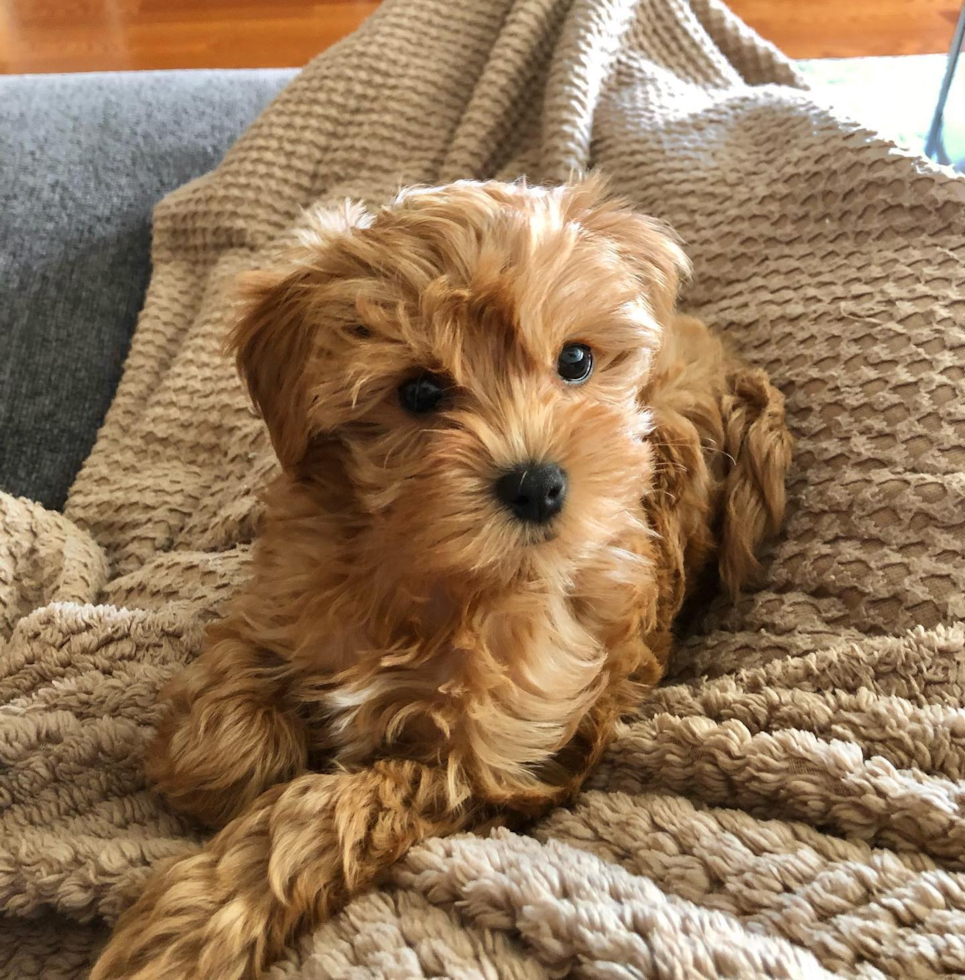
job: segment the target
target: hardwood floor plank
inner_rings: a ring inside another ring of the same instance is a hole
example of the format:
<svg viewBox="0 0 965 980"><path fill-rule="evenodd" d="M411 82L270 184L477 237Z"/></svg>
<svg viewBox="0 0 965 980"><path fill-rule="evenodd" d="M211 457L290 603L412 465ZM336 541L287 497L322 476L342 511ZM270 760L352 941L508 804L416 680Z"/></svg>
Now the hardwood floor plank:
<svg viewBox="0 0 965 980"><path fill-rule="evenodd" d="M299 66L356 28L378 5L378 0L0 0L0 72L57 72L165 68ZM739 16L793 58L946 52L962 0L757 0L732 0L731 6Z"/></svg>
<svg viewBox="0 0 965 980"><path fill-rule="evenodd" d="M60 3L31 0L0 0L0 72L15 73L177 68L298 67L357 28L378 5L378 0L314 0L307 2L236 3L229 0L72 0Z"/></svg>
<svg viewBox="0 0 965 980"><path fill-rule="evenodd" d="M948 52L962 0L730 0L730 8L764 37L771 41L792 58L812 58L941 53Z"/></svg>

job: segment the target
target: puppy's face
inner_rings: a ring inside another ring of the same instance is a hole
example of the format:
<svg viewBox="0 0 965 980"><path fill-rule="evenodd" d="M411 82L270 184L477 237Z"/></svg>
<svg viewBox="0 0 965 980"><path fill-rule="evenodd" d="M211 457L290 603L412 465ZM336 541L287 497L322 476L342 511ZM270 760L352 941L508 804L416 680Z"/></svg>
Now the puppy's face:
<svg viewBox="0 0 965 980"><path fill-rule="evenodd" d="M367 549L403 577L509 584L525 579L570 576L600 548L616 541L635 519L649 479L648 412L638 399L673 303L683 256L657 224L603 198L599 184L589 182L552 190L470 182L407 193L375 215L351 206L339 215L315 215L285 268L248 277L246 310L233 338L239 365L267 425L282 466L292 478L325 484L362 560Z"/></svg>

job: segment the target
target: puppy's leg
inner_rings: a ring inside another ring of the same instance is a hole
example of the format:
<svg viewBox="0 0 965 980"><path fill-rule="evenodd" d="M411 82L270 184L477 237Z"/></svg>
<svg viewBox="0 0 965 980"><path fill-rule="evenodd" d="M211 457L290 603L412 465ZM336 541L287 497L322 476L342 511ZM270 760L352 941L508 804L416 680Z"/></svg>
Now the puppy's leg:
<svg viewBox="0 0 965 980"><path fill-rule="evenodd" d="M223 624L212 631L208 648L188 669L174 679L162 696L170 702L156 737L145 752L146 773L175 808L193 815L212 827L224 826L270 786L288 780L305 769L307 757L304 723L284 706L284 664L271 654L259 649Z"/></svg>
<svg viewBox="0 0 965 980"><path fill-rule="evenodd" d="M766 373L731 358L728 364L726 392L720 403L725 434L723 447L729 463L724 485L719 554L719 565L723 583L732 594L760 572L756 552L763 540L776 534L782 524L786 502L786 477L790 466L793 441L785 422L784 396L770 383Z"/></svg>
<svg viewBox="0 0 965 980"><path fill-rule="evenodd" d="M427 837L464 829L474 814L470 808L449 806L447 770L426 767L410 761L384 761L357 773L305 774L286 785L273 787L208 843L200 853L170 863L151 881L139 901L121 917L110 942L91 974L91 980L239 980L259 977L297 933L337 912L352 895L370 885L413 844Z"/></svg>

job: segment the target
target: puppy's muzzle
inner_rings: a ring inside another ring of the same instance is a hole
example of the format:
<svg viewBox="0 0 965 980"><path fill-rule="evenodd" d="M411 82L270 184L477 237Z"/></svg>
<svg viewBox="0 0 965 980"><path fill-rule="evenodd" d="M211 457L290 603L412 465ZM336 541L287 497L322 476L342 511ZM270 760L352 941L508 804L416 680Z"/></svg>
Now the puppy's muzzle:
<svg viewBox="0 0 965 980"><path fill-rule="evenodd" d="M552 520L562 509L565 501L567 486L566 474L560 466L554 463L541 463L533 461L519 465L496 480L494 487L496 497L513 516L522 521L535 524L545 524Z"/></svg>

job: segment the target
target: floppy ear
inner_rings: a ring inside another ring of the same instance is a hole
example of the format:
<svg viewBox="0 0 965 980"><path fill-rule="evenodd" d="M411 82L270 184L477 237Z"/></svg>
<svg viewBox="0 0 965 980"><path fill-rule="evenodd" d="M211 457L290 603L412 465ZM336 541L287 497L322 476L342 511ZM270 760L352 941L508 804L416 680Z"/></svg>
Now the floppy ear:
<svg viewBox="0 0 965 980"><path fill-rule="evenodd" d="M247 386L251 399L267 425L273 446L283 468L292 469L304 457L310 441L309 414L311 399L306 369L311 356L313 325L307 315L305 293L311 284L311 272L307 267L280 271L258 271L244 274L239 281L243 311L229 338L228 349L235 354L238 371Z"/></svg>
<svg viewBox="0 0 965 980"><path fill-rule="evenodd" d="M565 211L586 229L609 239L632 268L644 286L654 315L659 322L666 323L673 312L681 279L688 275L691 267L673 230L661 220L635 212L630 203L610 195L605 179L598 175L591 175L566 189Z"/></svg>
<svg viewBox="0 0 965 980"><path fill-rule="evenodd" d="M720 404L724 433L723 448L728 465L723 491L719 561L722 582L732 596L760 571L755 552L763 540L776 534L783 520L786 500L785 481L790 465L793 440L785 424L784 397L769 381L764 371L732 363L726 379L726 390Z"/></svg>
<svg viewBox="0 0 965 980"><path fill-rule="evenodd" d="M276 453L283 468L291 470L304 458L314 433L311 424L313 397L309 372L319 329L324 329L313 294L319 286L338 276L335 246L355 229L370 223L370 216L362 206L348 201L342 208L330 210L320 209L306 213L296 242L278 267L245 273L238 280L242 311L228 339L228 351L235 356L238 371L247 386L251 398L266 423Z"/></svg>

